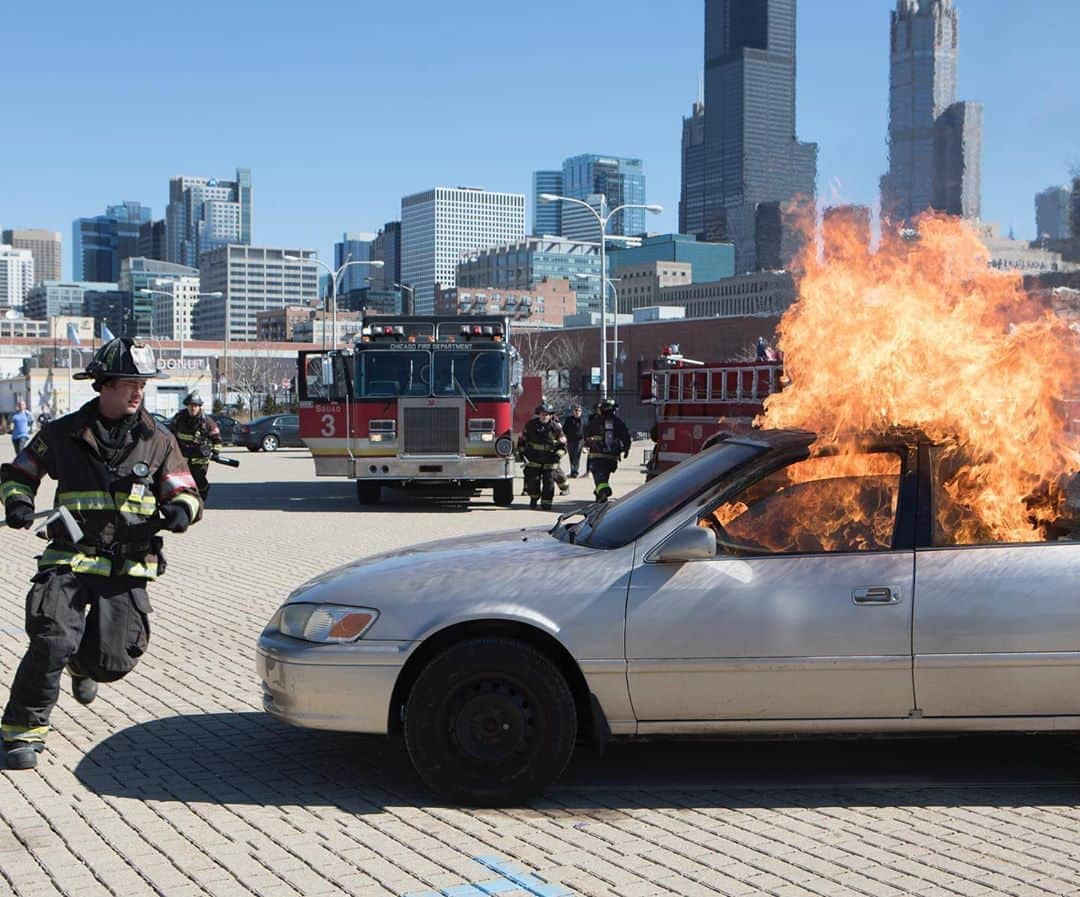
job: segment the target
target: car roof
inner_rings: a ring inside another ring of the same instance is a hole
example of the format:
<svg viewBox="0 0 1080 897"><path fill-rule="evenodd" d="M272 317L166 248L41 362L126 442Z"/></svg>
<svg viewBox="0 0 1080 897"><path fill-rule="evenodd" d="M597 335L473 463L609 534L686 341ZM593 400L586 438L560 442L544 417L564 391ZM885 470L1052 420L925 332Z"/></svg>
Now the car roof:
<svg viewBox="0 0 1080 897"><path fill-rule="evenodd" d="M923 444L938 444L943 440L932 440L921 429L894 427L880 432L846 432L838 435L834 442L840 446L850 446L857 449L893 449ZM731 437L725 441L757 446L772 450L793 450L806 449L820 438L820 434L803 429L760 429L746 435Z"/></svg>

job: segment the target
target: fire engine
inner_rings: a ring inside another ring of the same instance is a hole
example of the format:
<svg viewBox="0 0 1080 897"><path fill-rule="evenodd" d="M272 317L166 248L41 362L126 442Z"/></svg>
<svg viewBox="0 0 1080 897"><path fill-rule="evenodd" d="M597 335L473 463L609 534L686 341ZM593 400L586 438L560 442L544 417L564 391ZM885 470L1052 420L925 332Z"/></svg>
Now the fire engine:
<svg viewBox="0 0 1080 897"><path fill-rule="evenodd" d="M355 478L358 500L363 504L378 503L383 487L440 486L493 489L495 504L506 507L513 502L514 448L513 415L516 396L521 392L521 364L509 341L510 319L502 316L365 316L359 338L351 348L299 352L300 435L312 453L317 475Z"/></svg>
<svg viewBox="0 0 1080 897"><path fill-rule="evenodd" d="M749 432L755 417L763 412L764 399L783 387L783 366L781 361L726 362L710 363L684 358L676 344L665 347L654 368L641 374L640 394L641 402L656 405L656 423L652 432L655 444L651 454L646 453L646 478L650 479L707 447L713 437Z"/></svg>

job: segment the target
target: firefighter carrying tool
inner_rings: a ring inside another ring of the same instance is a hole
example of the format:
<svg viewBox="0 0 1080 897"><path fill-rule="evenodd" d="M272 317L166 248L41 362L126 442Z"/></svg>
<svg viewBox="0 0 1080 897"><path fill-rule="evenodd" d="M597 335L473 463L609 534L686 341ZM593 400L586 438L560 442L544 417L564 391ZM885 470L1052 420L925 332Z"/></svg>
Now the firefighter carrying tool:
<svg viewBox="0 0 1080 897"><path fill-rule="evenodd" d="M74 529L59 519L48 527L50 543L42 554L26 600L26 627L31 643L17 670L0 726L9 770L35 768L49 729L49 716L57 700L64 668L70 671L75 700L88 705L97 695L97 683L119 680L133 668L148 646L150 605L144 585L165 570L159 529L182 532L201 516L202 507L194 480L173 437L157 425L142 405L146 380L160 377L151 348L124 337L103 344L79 379L91 379L99 396L75 412L46 424L13 461L0 467L0 495L5 505L7 526L27 529L35 518L34 499L45 474L57 481L56 505L68 509L78 525Z"/></svg>
<svg viewBox="0 0 1080 897"><path fill-rule="evenodd" d="M535 416L526 425L518 441L518 451L525 464L524 476L526 493L530 496L530 508L536 508L539 502L543 510L551 510L555 487L556 471L560 466L560 459L566 448L561 426L553 417L554 407L545 401L535 407Z"/></svg>
<svg viewBox="0 0 1080 897"><path fill-rule="evenodd" d="M607 398L599 403L585 430L585 443L589 453L588 464L594 480L594 493L597 501L605 502L611 497L612 491L609 481L611 475L617 468L620 455L624 458L628 457L631 444L630 435L625 423L616 414L618 404L613 398Z"/></svg>
<svg viewBox="0 0 1080 897"><path fill-rule="evenodd" d="M208 470L210 460L219 460L217 456L222 448L222 441L219 427L213 419L203 413L203 399L197 390L189 393L183 400L184 410L178 412L170 421L168 426L176 437L181 451L187 462L197 485L200 496L205 504L209 493Z"/></svg>

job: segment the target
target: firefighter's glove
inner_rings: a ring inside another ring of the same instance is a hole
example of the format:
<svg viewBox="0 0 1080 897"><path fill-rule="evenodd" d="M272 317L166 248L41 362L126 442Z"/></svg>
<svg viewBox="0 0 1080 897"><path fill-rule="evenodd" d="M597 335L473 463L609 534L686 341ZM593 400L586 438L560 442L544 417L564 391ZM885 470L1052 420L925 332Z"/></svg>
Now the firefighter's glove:
<svg viewBox="0 0 1080 897"><path fill-rule="evenodd" d="M164 528L175 533L183 533L189 527L191 520L188 511L183 505L173 502L163 506L162 510L162 514L164 522Z"/></svg>
<svg viewBox="0 0 1080 897"><path fill-rule="evenodd" d="M624 451L622 456L624 460L628 459L630 453L629 449L624 450Z"/></svg>
<svg viewBox="0 0 1080 897"><path fill-rule="evenodd" d="M8 526L13 529L29 529L33 523L34 515L34 507L25 501L12 501L7 504L5 521Z"/></svg>

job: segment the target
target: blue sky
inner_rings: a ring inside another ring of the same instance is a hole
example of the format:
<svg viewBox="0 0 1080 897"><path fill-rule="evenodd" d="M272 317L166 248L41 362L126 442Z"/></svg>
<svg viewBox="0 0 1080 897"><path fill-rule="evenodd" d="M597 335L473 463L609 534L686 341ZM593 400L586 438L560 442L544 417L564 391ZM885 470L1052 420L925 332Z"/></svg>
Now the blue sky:
<svg viewBox="0 0 1080 897"><path fill-rule="evenodd" d="M640 156L646 163L649 200L665 205L665 214L649 219L654 230L675 230L679 189L681 120L696 94L703 53L702 0L675 0L670 3L561 0L526 5L483 0L383 2L326 0L300 5L263 0L80 3L62 0L50 7L50 22L31 3L7 3L4 13L5 44L0 63L4 93L0 135L0 227L47 227L65 235L65 274L70 274L70 221L125 199L141 200L163 218L169 176L181 174L227 176L239 165L253 169L256 243L316 248L324 258L342 231L365 231L399 217L401 196L438 184L529 192L531 172L583 151ZM1036 7L1013 0L957 0L961 17L960 98L984 102L983 217L1034 238L1033 193L1067 179L1069 166L1080 164L1080 4L1075 0L1041 0ZM799 7L798 131L801 139L819 142L819 197L824 201L874 202L886 159L889 0L801 0Z"/></svg>

